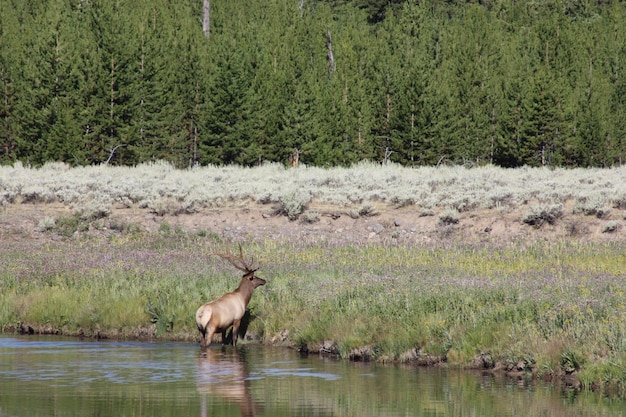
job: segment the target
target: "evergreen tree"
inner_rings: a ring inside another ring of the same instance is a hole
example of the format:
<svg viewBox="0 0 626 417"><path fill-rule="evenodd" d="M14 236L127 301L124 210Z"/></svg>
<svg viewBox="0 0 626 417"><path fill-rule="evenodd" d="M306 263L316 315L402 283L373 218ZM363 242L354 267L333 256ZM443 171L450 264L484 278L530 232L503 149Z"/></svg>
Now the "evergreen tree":
<svg viewBox="0 0 626 417"><path fill-rule="evenodd" d="M21 8L11 2L0 2L0 163L9 163L25 156L25 145L20 134L21 128L16 115L16 104L19 99L17 88L20 83L21 68L20 64L24 59L24 49L22 43L23 37L19 36L22 8L26 5L22 2L18 3Z"/></svg>
<svg viewBox="0 0 626 417"><path fill-rule="evenodd" d="M540 68L530 81L530 89L522 101L522 126L519 150L520 161L524 164L534 166L553 165L561 156L562 145L564 136L568 134L567 118L563 108L563 85L554 80L559 78L544 68Z"/></svg>
<svg viewBox="0 0 626 417"><path fill-rule="evenodd" d="M65 0L59 0L46 3L49 8L42 16L44 22L52 23L53 30L42 47L50 54L42 54L47 60L45 68L49 68L48 76L52 78L52 100L50 112L50 126L44 137L45 143L43 153L43 161L53 160L58 161L64 161L74 164L84 164L89 162L85 153L85 144L81 142L83 129L81 114L81 106L84 95L82 88L86 76L83 58L84 51L89 48L89 43L82 36L82 26L84 22L81 9L73 8Z"/></svg>
<svg viewBox="0 0 626 417"><path fill-rule="evenodd" d="M204 164L217 164L221 163L230 164L239 162L241 154L248 139L248 134L243 127L246 116L243 110L250 87L250 79L247 74L246 62L240 52L235 49L231 49L233 56L227 56L220 63L215 79L215 83L210 87L207 117L205 122L206 130L203 134L199 145L200 151L199 163Z"/></svg>
<svg viewBox="0 0 626 417"><path fill-rule="evenodd" d="M269 0L263 3L218 0L210 3L210 36L206 36L202 25L203 3L196 0L173 2L166 0L64 0L34 1L0 0L0 163L19 161L37 165L53 159L75 164L129 164L164 159L180 167L211 163L252 165L267 161L286 161L296 153L304 163L323 166L346 165L365 159L406 164L493 163L501 165L606 166L622 163L626 149L626 83L623 79L626 36L626 12L619 2L542 1L449 1L412 2L367 0L345 1L300 1Z"/></svg>
<svg viewBox="0 0 626 417"><path fill-rule="evenodd" d="M134 30L131 19L134 15L128 15L123 3L103 0L93 0L85 4L89 28L94 37L94 51L89 57L91 68L91 78L86 88L93 93L86 98L84 117L86 127L84 139L87 145L90 163L102 163L108 161L116 148L121 154L128 143L128 130L133 110L131 92L133 79L139 72L140 62L134 58L140 56L140 38Z"/></svg>

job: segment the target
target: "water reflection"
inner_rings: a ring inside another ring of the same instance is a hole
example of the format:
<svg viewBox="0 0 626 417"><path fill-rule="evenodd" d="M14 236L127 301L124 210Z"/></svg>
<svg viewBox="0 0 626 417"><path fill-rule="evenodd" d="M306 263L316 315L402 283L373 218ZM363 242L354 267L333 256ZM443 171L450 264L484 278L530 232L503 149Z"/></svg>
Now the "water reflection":
<svg viewBox="0 0 626 417"><path fill-rule="evenodd" d="M180 343L101 342L49 337L0 337L0 417L93 416L107 417L128 416L237 416L273 417L308 416L384 417L407 416L510 416L541 417L600 416L609 417L625 415L626 403L623 399L610 399L588 392L568 395L551 385L529 380L514 381L497 374L476 374L462 370L398 367L301 357L291 350L247 345L237 349L216 347L200 351L196 344Z"/></svg>
<svg viewBox="0 0 626 417"><path fill-rule="evenodd" d="M231 347L223 347L221 348L209 348L201 350L197 362L197 389L201 397L201 417L207 417L207 395L219 397L223 400L237 404L241 412L241 417L251 417L257 414L258 405L253 399L249 388L250 384L246 358L247 350L243 349L238 350Z"/></svg>

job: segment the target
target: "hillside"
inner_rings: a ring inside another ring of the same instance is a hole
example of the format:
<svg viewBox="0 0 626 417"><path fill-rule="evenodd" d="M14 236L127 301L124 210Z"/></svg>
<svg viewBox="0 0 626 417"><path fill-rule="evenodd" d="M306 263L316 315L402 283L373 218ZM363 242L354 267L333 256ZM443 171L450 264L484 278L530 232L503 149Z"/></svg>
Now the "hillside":
<svg viewBox="0 0 626 417"><path fill-rule="evenodd" d="M47 164L41 168L28 168L20 165L0 167L1 236L42 238L47 236L135 231L156 232L163 228L179 229L189 233L201 233L239 240L289 239L337 242L401 242L420 244L456 241L474 243L575 239L594 241L620 241L625 240L626 172L623 168L605 169L550 170L541 168L509 170L489 166L471 169L451 167L413 169L394 165L361 164L348 168L312 168L287 169L281 165L271 164L255 168L230 167L209 167L178 171L164 162L131 168L102 166L75 168L62 164Z"/></svg>
<svg viewBox="0 0 626 417"><path fill-rule="evenodd" d="M324 241L332 245L359 243L415 244L423 245L459 242L470 244L485 244L506 245L512 242L521 242L577 240L596 242L626 242L626 231L623 219L611 220L612 216L602 219L580 213L564 215L553 224L545 223L538 227L522 223L528 209L524 207L507 211L483 209L463 213L456 224L442 224L437 215L423 216L413 207L395 208L384 205L377 206L374 214L354 217L354 213L342 207L316 206L313 202L310 209L320 212L319 220L290 220L266 205L247 203L244 208L235 206L216 209L206 209L196 213L174 215L170 214L156 215L150 209L128 208L114 208L108 217L95 222L87 229L83 226L74 235L104 235L121 232L132 228L150 233L156 233L166 228L194 234L208 232L227 240L244 241L279 240L318 243ZM8 204L0 211L0 238L4 243L16 239L58 239L68 232L53 229L41 230L47 219L59 219L73 216L70 208L58 203L44 204ZM609 230L612 223L616 225L615 230ZM574 203L568 202L565 207L571 207Z"/></svg>

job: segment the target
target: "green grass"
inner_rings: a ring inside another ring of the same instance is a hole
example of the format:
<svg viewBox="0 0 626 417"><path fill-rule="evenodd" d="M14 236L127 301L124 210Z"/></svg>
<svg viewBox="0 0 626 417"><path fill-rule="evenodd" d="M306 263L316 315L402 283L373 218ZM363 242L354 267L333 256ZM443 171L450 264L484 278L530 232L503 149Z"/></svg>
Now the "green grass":
<svg viewBox="0 0 626 417"><path fill-rule="evenodd" d="M329 340L335 342L342 357L349 357L352 350L368 346L375 361L398 361L409 350L440 357L453 366L469 366L476 354L487 354L502 367L513 367L521 363L540 375L557 375L576 371L586 387L626 388L626 279L626 253L620 245L575 243L512 245L507 247L450 245L440 246L353 245L332 247L267 241L245 245L245 250L264 265L260 273L269 283L256 291L249 307L255 318L249 328L269 342L274 336L288 332L290 343L313 345ZM237 287L240 273L210 254L224 247L212 236L162 230L152 235L133 234L111 238L69 239L49 244L35 241L4 245L0 250L0 327L13 330L21 323L66 334L103 335L129 337L148 335L166 339L198 340L193 316L199 305Z"/></svg>

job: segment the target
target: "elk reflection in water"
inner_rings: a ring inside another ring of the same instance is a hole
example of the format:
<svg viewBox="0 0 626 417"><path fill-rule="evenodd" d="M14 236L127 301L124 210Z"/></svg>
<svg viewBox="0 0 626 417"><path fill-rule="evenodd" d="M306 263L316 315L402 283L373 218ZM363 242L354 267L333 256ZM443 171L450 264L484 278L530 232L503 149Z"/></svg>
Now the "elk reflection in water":
<svg viewBox="0 0 626 417"><path fill-rule="evenodd" d="M197 389L201 397L201 417L207 417L207 397L218 397L224 401L238 404L243 417L255 416L259 407L255 402L250 393L245 349L239 351L233 348L224 347L220 348L210 348L202 349L197 360Z"/></svg>

